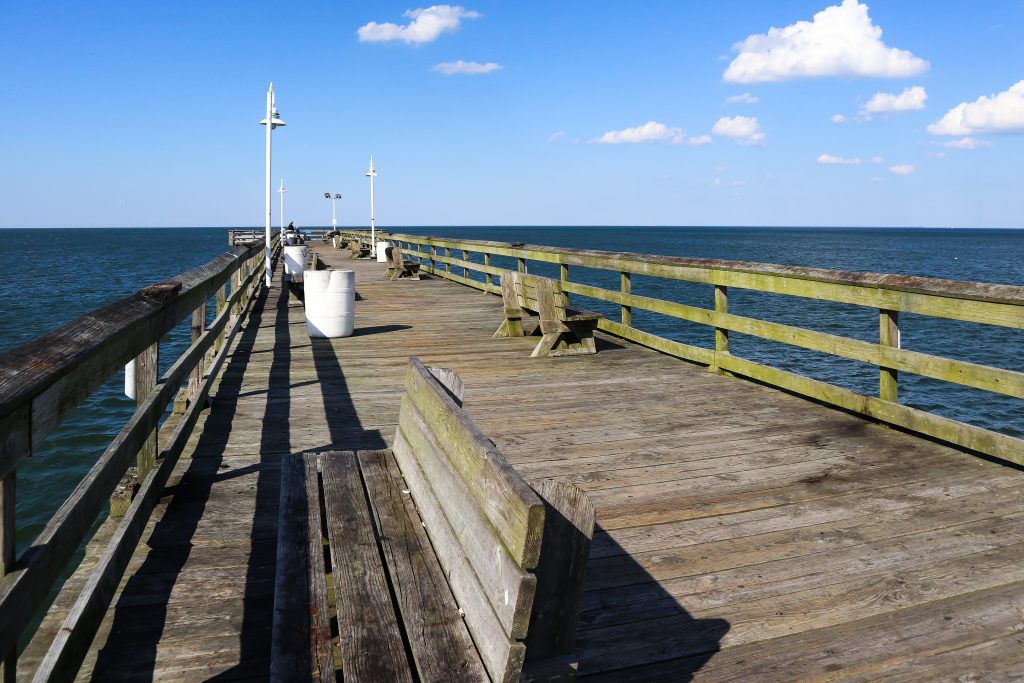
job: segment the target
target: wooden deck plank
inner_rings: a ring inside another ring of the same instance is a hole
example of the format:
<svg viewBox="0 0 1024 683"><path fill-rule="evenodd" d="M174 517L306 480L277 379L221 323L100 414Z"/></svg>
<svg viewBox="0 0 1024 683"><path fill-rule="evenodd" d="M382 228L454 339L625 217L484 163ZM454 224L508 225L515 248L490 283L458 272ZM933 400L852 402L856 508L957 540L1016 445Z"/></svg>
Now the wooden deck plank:
<svg viewBox="0 0 1024 683"><path fill-rule="evenodd" d="M710 374L705 369L599 333L597 355L530 360L534 339L490 337L502 318L501 300L437 278L388 283L381 263L349 260L346 252L315 246L329 265L357 270L356 335L347 339L309 340L299 299L277 285L263 295L234 343L210 410L176 471L82 672L82 679L237 680L267 676L281 454L308 451L375 449L391 447L409 355L454 370L465 382L465 409L523 476L575 484L587 490L598 514L578 635L582 674L615 680L883 677L908 678L919 670L941 677L971 674L1011 677L1024 669L1017 632L1024 629L1024 575L1016 560L1024 546L1024 473L742 380Z"/></svg>

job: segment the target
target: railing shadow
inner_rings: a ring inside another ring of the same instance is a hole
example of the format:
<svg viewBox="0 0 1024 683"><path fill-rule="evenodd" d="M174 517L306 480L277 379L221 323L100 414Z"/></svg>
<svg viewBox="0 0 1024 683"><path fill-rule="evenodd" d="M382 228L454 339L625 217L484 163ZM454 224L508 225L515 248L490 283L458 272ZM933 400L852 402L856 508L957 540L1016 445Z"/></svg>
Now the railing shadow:
<svg viewBox="0 0 1024 683"><path fill-rule="evenodd" d="M248 557L233 558L247 567L245 600L238 615L238 606L224 601L222 618L229 628L241 619L241 663L229 672L231 678L266 675L269 644L274 563L276 547L277 478L265 476L267 467L273 465L288 446L287 419L288 378L274 371L288 363L288 344L275 344L267 405L284 409L283 425L279 415L265 416L258 462L226 471L232 466L225 461L226 446L233 427L242 383L269 301L268 291L263 290L255 301L248 320L225 367L205 425L188 466L179 483L164 490L172 498L146 542L150 549L142 565L131 574L115 606L112 627L105 646L99 651L91 676L95 681L127 677L127 673L144 678L155 674L158 648L163 640L187 639L192 629L207 626L187 623L168 623L168 608L177 587L188 597L196 586L180 586L178 581L196 546L196 535L215 485L256 473L256 505ZM276 301L275 334L288 334L286 293ZM204 678L202 656L192 663L177 661L183 668L193 670L197 678ZM210 585L211 601L218 586ZM225 546L233 539L224 537ZM210 538L201 541L210 546Z"/></svg>
<svg viewBox="0 0 1024 683"><path fill-rule="evenodd" d="M730 623L725 619L695 617L598 524L595 533L577 627L576 650L580 657L579 675L589 681L689 681L719 651L721 640L730 629Z"/></svg>

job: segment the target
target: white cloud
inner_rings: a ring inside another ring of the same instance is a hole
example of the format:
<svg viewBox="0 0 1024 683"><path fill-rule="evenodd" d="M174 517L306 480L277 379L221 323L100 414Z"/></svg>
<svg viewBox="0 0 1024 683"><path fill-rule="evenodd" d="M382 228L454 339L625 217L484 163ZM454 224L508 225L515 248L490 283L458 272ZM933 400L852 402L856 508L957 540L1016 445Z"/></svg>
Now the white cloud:
<svg viewBox="0 0 1024 683"><path fill-rule="evenodd" d="M563 131L557 131L549 136L548 141L550 143L558 143L561 139L565 137L566 133Z"/></svg>
<svg viewBox="0 0 1024 683"><path fill-rule="evenodd" d="M712 134L735 139L738 143L748 145L758 145L764 143L765 135L762 131L756 117L734 116L736 117L722 117L713 125Z"/></svg>
<svg viewBox="0 0 1024 683"><path fill-rule="evenodd" d="M984 147L992 147L994 143L984 140L980 140L970 137L965 137L959 140L949 141L941 144L943 147L957 149L972 150Z"/></svg>
<svg viewBox="0 0 1024 683"><path fill-rule="evenodd" d="M756 104L760 101L758 97L748 93L741 93L743 94L727 97L725 101L726 104Z"/></svg>
<svg viewBox="0 0 1024 683"><path fill-rule="evenodd" d="M945 114L942 119L928 127L928 132L935 135L967 135L989 133L1024 133L1024 79L1001 93L988 96L982 96L972 103L962 102Z"/></svg>
<svg viewBox="0 0 1024 683"><path fill-rule="evenodd" d="M891 166L888 170L892 173L898 175L907 175L912 174L915 170L915 166L908 164L904 164L900 165Z"/></svg>
<svg viewBox="0 0 1024 683"><path fill-rule="evenodd" d="M930 152L926 155L930 158L940 159L946 156L945 152L940 151L938 152Z"/></svg>
<svg viewBox="0 0 1024 683"><path fill-rule="evenodd" d="M405 11L404 16L412 20L406 26L392 23L384 23L370 22L359 28L357 32L360 42L381 42L399 40L412 44L428 43L435 40L444 32L458 29L463 19L475 19L481 16L478 12L465 10L462 6L434 5L434 6Z"/></svg>
<svg viewBox="0 0 1024 683"><path fill-rule="evenodd" d="M650 121L640 126L605 132L601 137L591 140L592 143L609 144L667 142L673 144L685 144L697 146L711 142L710 136L705 135L693 137L687 137L681 128L668 126L654 121Z"/></svg>
<svg viewBox="0 0 1024 683"><path fill-rule="evenodd" d="M899 95L882 92L877 93L871 97L864 107L863 112L867 114L899 112L924 109L927 98L927 94L924 88L919 86L905 88Z"/></svg>
<svg viewBox="0 0 1024 683"><path fill-rule="evenodd" d="M808 77L841 76L880 77L908 77L924 73L930 64L907 51L886 46L881 40L882 29L873 25L866 6L855 0L843 0L842 5L830 6L814 15L813 21L800 21L783 28L770 28L767 34L753 34L733 47L738 54L723 74L723 81L742 83L777 81Z"/></svg>
<svg viewBox="0 0 1024 683"><path fill-rule="evenodd" d="M849 165L860 165L861 161L859 158L844 158L823 153L816 159L817 163L822 164Z"/></svg>
<svg viewBox="0 0 1024 683"><path fill-rule="evenodd" d="M876 164L880 164L884 161L882 157L878 155L874 156L870 159L871 163Z"/></svg>
<svg viewBox="0 0 1024 683"><path fill-rule="evenodd" d="M843 124L848 123L848 119L845 115L841 114L836 114L831 117L831 121L836 124Z"/></svg>
<svg viewBox="0 0 1024 683"><path fill-rule="evenodd" d="M460 60L453 62L440 63L433 67L433 71L446 75L464 74L467 75L486 74L501 69L502 65L492 62L485 63L471 62Z"/></svg>

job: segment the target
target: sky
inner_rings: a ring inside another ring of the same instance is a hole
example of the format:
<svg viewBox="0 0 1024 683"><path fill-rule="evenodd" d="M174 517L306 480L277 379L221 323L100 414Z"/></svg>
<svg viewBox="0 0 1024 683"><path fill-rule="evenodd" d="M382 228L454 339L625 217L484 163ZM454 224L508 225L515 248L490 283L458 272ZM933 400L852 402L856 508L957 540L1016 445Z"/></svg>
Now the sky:
<svg viewBox="0 0 1024 683"><path fill-rule="evenodd" d="M406 2L39 2L0 0L0 86L5 97L0 135L1 227L254 226L264 222L265 92L273 80L283 127L273 132L273 185L286 184L286 218L302 226L329 225L332 209L323 192L340 193L338 224L357 227L369 223L369 156L377 164L376 209L378 226L547 225L678 225L1024 227L1024 2L991 0L982 3L831 0L677 2L475 2L431 6ZM278 193L274 192L273 224L279 223Z"/></svg>

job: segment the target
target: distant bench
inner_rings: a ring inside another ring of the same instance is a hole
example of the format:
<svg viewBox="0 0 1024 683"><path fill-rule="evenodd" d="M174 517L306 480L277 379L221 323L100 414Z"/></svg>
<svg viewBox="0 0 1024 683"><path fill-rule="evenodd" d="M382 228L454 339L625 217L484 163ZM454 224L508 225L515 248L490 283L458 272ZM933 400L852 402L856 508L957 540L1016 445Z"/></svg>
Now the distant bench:
<svg viewBox="0 0 1024 683"><path fill-rule="evenodd" d="M271 658L272 681L336 680L326 572L331 574L334 587L341 667L347 683L362 681L517 681L564 680L572 677L576 668L572 654L580 598L594 522L594 509L582 491L573 486L545 481L529 486L462 410L462 382L452 371L426 368L414 357L410 361L393 450L289 455L282 459L279 526Z"/></svg>
<svg viewBox="0 0 1024 683"><path fill-rule="evenodd" d="M415 280L419 280L419 274L420 264L416 262L404 260L404 256L401 248L397 245L386 248L386 253L388 266L385 277L390 280L396 280L402 278L407 278Z"/></svg>
<svg viewBox="0 0 1024 683"><path fill-rule="evenodd" d="M361 239L357 238L350 238L348 244L351 251L351 256L353 259L366 258L370 256L371 250L370 246L364 245Z"/></svg>
<svg viewBox="0 0 1024 683"><path fill-rule="evenodd" d="M539 323L530 335L540 335L541 338L530 357L556 356L597 353L593 334L602 316L596 313L567 306L566 297L558 281L515 271L509 271L501 274L501 288L504 306L505 319L493 336L498 337L524 336L522 321L524 310L535 313L539 316Z"/></svg>

